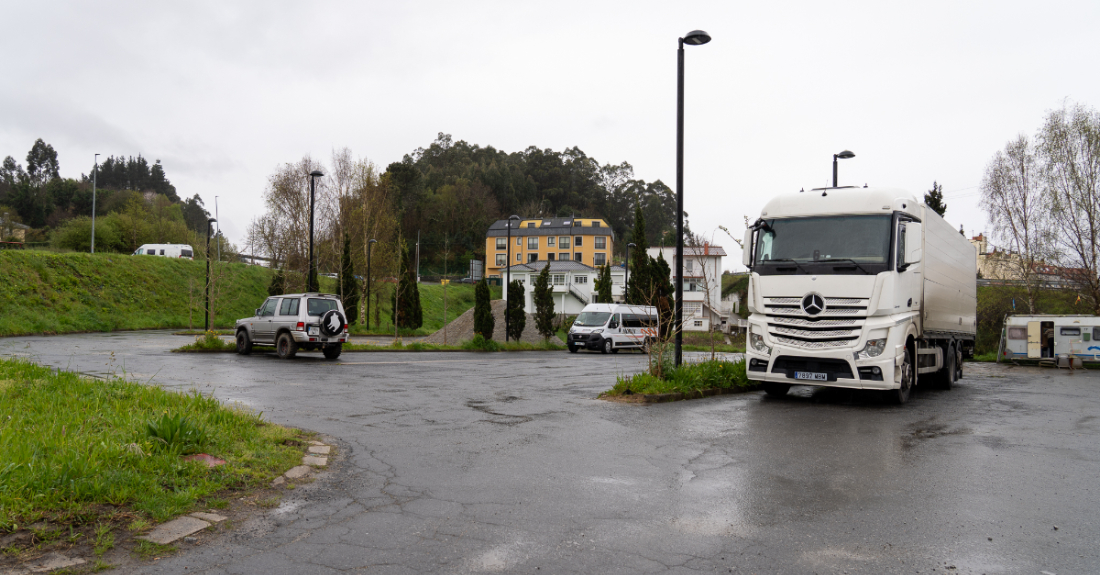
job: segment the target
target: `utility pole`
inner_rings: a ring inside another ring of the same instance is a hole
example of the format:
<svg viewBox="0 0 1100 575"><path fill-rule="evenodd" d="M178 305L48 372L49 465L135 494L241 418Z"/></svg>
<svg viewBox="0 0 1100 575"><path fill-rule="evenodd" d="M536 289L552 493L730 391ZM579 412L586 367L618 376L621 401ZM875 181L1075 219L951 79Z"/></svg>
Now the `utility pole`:
<svg viewBox="0 0 1100 575"><path fill-rule="evenodd" d="M416 247L416 283L418 284L420 280L419 266L420 248L420 230L418 230L418 233Z"/></svg>
<svg viewBox="0 0 1100 575"><path fill-rule="evenodd" d="M91 244L91 253L94 254L95 242L95 223L96 201L96 183L98 168L98 154L94 154L94 160L95 164L93 172L93 198Z"/></svg>

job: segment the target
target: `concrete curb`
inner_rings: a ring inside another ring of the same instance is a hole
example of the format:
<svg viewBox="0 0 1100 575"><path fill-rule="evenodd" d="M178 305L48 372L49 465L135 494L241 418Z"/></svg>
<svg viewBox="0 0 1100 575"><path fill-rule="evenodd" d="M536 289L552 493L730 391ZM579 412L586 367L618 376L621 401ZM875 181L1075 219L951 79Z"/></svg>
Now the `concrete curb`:
<svg viewBox="0 0 1100 575"><path fill-rule="evenodd" d="M762 386L756 385L755 386L728 388L714 388L687 392L683 392L660 394L640 394L640 400L638 403L646 404L670 402L677 401L695 399L719 395L736 394L760 390Z"/></svg>

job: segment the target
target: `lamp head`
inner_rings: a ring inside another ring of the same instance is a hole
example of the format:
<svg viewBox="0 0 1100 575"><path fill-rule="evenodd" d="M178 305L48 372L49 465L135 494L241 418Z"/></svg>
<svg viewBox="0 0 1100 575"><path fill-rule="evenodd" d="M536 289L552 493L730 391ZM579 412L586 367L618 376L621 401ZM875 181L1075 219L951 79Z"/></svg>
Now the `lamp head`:
<svg viewBox="0 0 1100 575"><path fill-rule="evenodd" d="M208 220L208 224L216 223L218 219L214 218L209 218Z"/></svg>
<svg viewBox="0 0 1100 575"><path fill-rule="evenodd" d="M629 243L628 242L627 247L631 248L635 248L636 246L637 245L633 243Z"/></svg>
<svg viewBox="0 0 1100 575"><path fill-rule="evenodd" d="M840 159L849 159L855 157L854 153L848 150L844 150L835 156Z"/></svg>
<svg viewBox="0 0 1100 575"><path fill-rule="evenodd" d="M370 239L368 243L371 244L377 243L377 240L375 239Z"/></svg>
<svg viewBox="0 0 1100 575"><path fill-rule="evenodd" d="M700 30L694 30L685 35L682 39L683 43L690 45L702 45L711 41L711 36L704 31Z"/></svg>
<svg viewBox="0 0 1100 575"><path fill-rule="evenodd" d="M517 215L512 215L507 219L511 220L515 219L516 220L520 220L521 218Z"/></svg>
<svg viewBox="0 0 1100 575"><path fill-rule="evenodd" d="M313 170L309 175L313 177L322 177L325 175L319 170Z"/></svg>

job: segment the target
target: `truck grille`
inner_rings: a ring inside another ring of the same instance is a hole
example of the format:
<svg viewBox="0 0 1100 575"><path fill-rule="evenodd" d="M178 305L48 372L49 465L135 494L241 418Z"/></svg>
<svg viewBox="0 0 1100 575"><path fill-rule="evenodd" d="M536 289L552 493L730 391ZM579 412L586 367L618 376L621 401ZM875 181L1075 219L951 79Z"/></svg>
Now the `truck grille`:
<svg viewBox="0 0 1100 575"><path fill-rule="evenodd" d="M781 344L808 349L825 349L850 346L859 338L867 312L868 300L859 298L825 298L826 306L822 313L815 315L806 314L801 307L802 297L765 298L765 307L771 337Z"/></svg>

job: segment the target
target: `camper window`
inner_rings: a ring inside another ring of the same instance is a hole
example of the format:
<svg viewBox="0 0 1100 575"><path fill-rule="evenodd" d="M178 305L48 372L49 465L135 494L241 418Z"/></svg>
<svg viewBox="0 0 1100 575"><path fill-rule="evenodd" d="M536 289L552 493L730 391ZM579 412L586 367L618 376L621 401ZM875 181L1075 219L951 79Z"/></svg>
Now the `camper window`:
<svg viewBox="0 0 1100 575"><path fill-rule="evenodd" d="M1100 341L1100 327L1094 327L1092 333L1092 339L1095 341Z"/></svg>
<svg viewBox="0 0 1100 575"><path fill-rule="evenodd" d="M1060 335L1065 336L1081 336L1081 331L1079 327L1061 327L1060 330Z"/></svg>
<svg viewBox="0 0 1100 575"><path fill-rule="evenodd" d="M1008 330L1008 339L1013 340L1027 340L1027 327L1010 327Z"/></svg>

